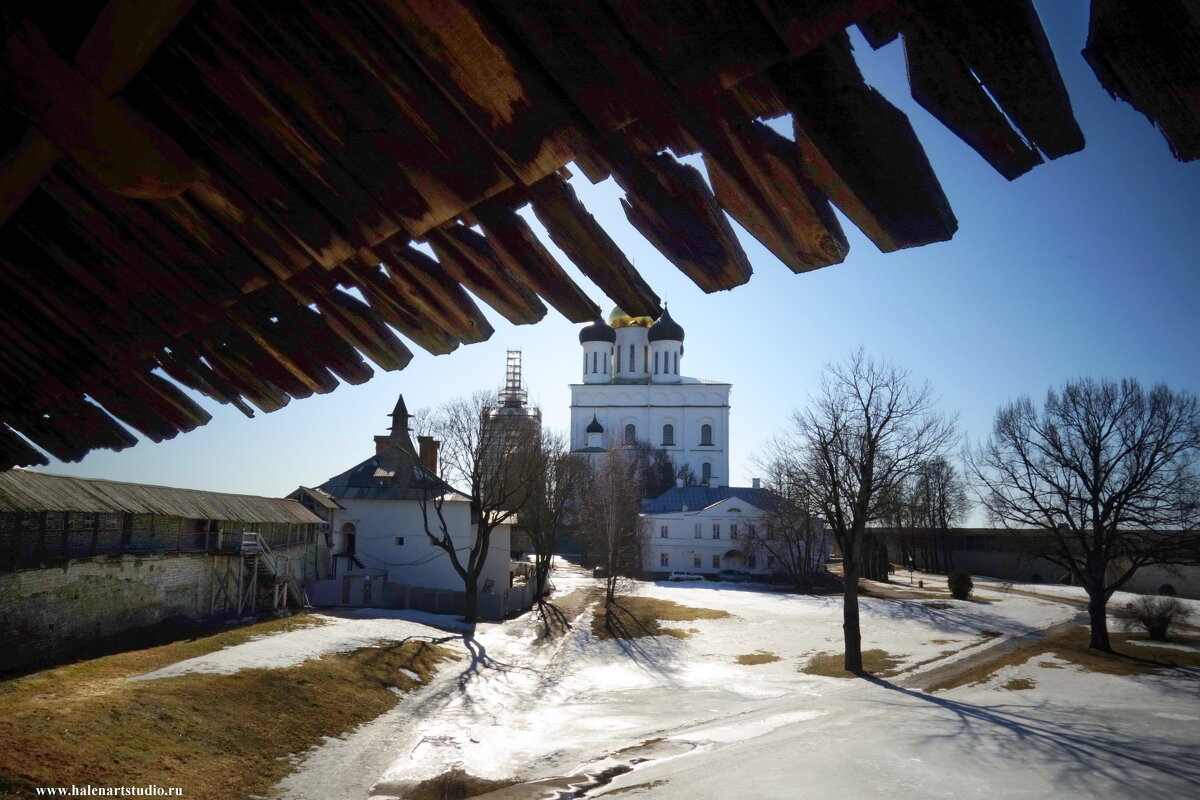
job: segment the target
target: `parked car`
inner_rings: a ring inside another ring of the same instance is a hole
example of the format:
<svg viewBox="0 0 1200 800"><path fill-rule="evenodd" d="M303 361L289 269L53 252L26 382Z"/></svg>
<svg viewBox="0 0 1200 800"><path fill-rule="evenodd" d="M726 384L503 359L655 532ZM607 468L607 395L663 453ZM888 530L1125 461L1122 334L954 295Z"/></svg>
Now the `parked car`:
<svg viewBox="0 0 1200 800"><path fill-rule="evenodd" d="M696 581L703 580L703 577L699 574L686 571L672 571L667 579L674 582L689 581Z"/></svg>
<svg viewBox="0 0 1200 800"><path fill-rule="evenodd" d="M749 582L755 579L748 573L740 570L732 569L720 570L717 576L717 580L724 582Z"/></svg>

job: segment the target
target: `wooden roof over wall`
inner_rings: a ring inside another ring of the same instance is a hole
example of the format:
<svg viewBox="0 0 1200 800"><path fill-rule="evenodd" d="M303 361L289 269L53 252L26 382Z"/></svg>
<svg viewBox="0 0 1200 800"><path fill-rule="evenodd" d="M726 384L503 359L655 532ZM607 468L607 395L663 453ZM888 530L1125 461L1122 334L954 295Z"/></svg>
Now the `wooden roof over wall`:
<svg viewBox="0 0 1200 800"><path fill-rule="evenodd" d="M414 344L436 354L488 338L493 331L465 289L515 324L534 323L552 308L574 322L591 321L600 311L515 212L527 205L581 272L630 314L657 315L660 299L572 192L564 165L572 162L593 182L611 175L623 190L630 222L705 292L731 288L750 279L751 268L728 221L735 219L797 273L842 262L849 249L831 203L885 252L949 239L957 222L906 117L862 80L845 29L856 24L875 47L902 36L915 98L1009 179L1085 145L1050 50L1029 0L686 0L290 0L283 2L216 0L78 0L68 5L12 0L0 11L0 353L0 468L80 458L95 447L130 447L133 429L156 442L203 424L210 418L181 386L250 413L371 377L373 368L402 370ZM1196 5L1188 0L1095 0L1087 58L1109 90L1150 115L1181 160L1199 155ZM758 121L787 114L793 119L794 141ZM710 181L677 157L700 153ZM412 247L427 241L436 259Z"/></svg>

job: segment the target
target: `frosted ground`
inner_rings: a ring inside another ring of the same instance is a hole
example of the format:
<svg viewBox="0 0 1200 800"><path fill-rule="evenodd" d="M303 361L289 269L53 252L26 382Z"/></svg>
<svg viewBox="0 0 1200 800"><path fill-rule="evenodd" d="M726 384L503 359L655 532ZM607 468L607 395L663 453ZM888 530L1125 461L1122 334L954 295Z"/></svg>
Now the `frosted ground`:
<svg viewBox="0 0 1200 800"><path fill-rule="evenodd" d="M1116 676L1087 671L1048 655L1002 669L983 683L926 695L922 690L930 671L1052 626L1079 620L1078 590L1056 587L1053 596L1031 597L997 583L977 582L977 601L862 599L864 646L902 656L899 675L876 681L818 677L797 671L812 654L840 650L841 597L811 597L719 584L636 584L634 592L690 606L726 610L732 617L673 624L692 636L596 641L587 610L564 637L536 645L539 626L533 615L499 624L481 624L469 640L456 633L453 619L405 612L354 618L331 617L325 626L288 632L174 665L144 678L194 671L230 671L253 666L278 666L383 640L434 639L462 654L462 661L444 665L430 685L405 696L395 709L348 735L300 756L297 771L277 787L288 800L403 797L414 782L457 768L479 777L549 783L502 790L496 798L621 797L665 798L1088 797L1200 796L1200 683L1194 671L1152 676ZM556 573L559 598L592 582L581 572L568 570ZM770 653L780 660L743 666L737 656ZM1006 690L1014 679L1033 682L1030 690ZM939 579L917 574L930 587Z"/></svg>

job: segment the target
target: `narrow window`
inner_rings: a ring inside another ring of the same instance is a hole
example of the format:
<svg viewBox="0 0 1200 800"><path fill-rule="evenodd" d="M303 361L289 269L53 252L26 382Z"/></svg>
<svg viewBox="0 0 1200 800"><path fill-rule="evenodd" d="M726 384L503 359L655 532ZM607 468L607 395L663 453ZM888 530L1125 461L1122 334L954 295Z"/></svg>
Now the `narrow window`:
<svg viewBox="0 0 1200 800"><path fill-rule="evenodd" d="M615 348L616 354L615 372L618 373L621 371L621 349L619 348Z"/></svg>
<svg viewBox="0 0 1200 800"><path fill-rule="evenodd" d="M404 537L400 536L396 537L395 538L395 544L398 546L403 546L404 544Z"/></svg>
<svg viewBox="0 0 1200 800"><path fill-rule="evenodd" d="M679 375L679 366L678 364L679 354L677 350L674 354L674 374Z"/></svg>
<svg viewBox="0 0 1200 800"><path fill-rule="evenodd" d="M702 538L702 528L701 523L697 522L694 526L694 538L698 539Z"/></svg>
<svg viewBox="0 0 1200 800"><path fill-rule="evenodd" d="M712 539L720 539L720 523L714 523L712 527Z"/></svg>
<svg viewBox="0 0 1200 800"><path fill-rule="evenodd" d="M739 539L739 531L737 523L730 523L730 539Z"/></svg>
<svg viewBox="0 0 1200 800"><path fill-rule="evenodd" d="M754 554L752 554L747 557L747 565L749 569L757 569L757 556Z"/></svg>
<svg viewBox="0 0 1200 800"><path fill-rule="evenodd" d="M720 555L714 553L711 558L711 564L714 569L718 569L720 566Z"/></svg>
<svg viewBox="0 0 1200 800"><path fill-rule="evenodd" d="M774 556L768 554L767 561L767 569L774 568L776 560Z"/></svg>
<svg viewBox="0 0 1200 800"><path fill-rule="evenodd" d="M656 351L654 354L654 374L659 374L659 363L660 357L659 359L660 354Z"/></svg>
<svg viewBox="0 0 1200 800"><path fill-rule="evenodd" d="M649 371L649 346L644 344L643 353L643 371Z"/></svg>
<svg viewBox="0 0 1200 800"><path fill-rule="evenodd" d="M662 446L672 446L675 444L673 434L673 424L666 424L663 426L662 439Z"/></svg>
<svg viewBox="0 0 1200 800"><path fill-rule="evenodd" d="M751 523L748 526L748 534L750 538L755 537L756 533L756 528L755 524Z"/></svg>
<svg viewBox="0 0 1200 800"><path fill-rule="evenodd" d="M588 365L587 354L585 353L583 357L583 371L585 375L588 373Z"/></svg>
<svg viewBox="0 0 1200 800"><path fill-rule="evenodd" d="M693 560L695 569L702 567L702 558L700 554L695 554Z"/></svg>
<svg viewBox="0 0 1200 800"><path fill-rule="evenodd" d="M665 567L669 565L669 557L667 552L661 552L660 555L660 566Z"/></svg>
<svg viewBox="0 0 1200 800"><path fill-rule="evenodd" d="M660 538L668 538L668 526L663 524L660 528Z"/></svg>
<svg viewBox="0 0 1200 800"><path fill-rule="evenodd" d="M635 349L635 345L631 343L629 346L629 372L636 372Z"/></svg>
<svg viewBox="0 0 1200 800"><path fill-rule="evenodd" d="M713 445L712 434L712 426L709 424L705 424L701 426L701 437L700 446L709 446Z"/></svg>
<svg viewBox="0 0 1200 800"><path fill-rule="evenodd" d="M702 464L701 483L706 486L711 478L711 464L707 462Z"/></svg>
<svg viewBox="0 0 1200 800"><path fill-rule="evenodd" d="M594 373L598 371L597 367L598 361L598 352L594 351L592 354L592 372Z"/></svg>
<svg viewBox="0 0 1200 800"><path fill-rule="evenodd" d="M624 429L624 444L632 446L636 441L636 427L632 424L627 424Z"/></svg>

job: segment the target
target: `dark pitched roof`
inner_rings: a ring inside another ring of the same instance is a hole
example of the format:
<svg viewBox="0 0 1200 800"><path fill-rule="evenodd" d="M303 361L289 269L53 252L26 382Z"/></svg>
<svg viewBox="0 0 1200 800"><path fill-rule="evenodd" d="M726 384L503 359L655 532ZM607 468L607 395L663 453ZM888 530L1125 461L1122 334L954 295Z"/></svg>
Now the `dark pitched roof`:
<svg viewBox="0 0 1200 800"><path fill-rule="evenodd" d="M27 511L126 512L136 514L156 514L193 519L212 519L245 522L265 522L311 524L323 521L294 500L234 494L54 475L20 469L0 473L0 511Z"/></svg>
<svg viewBox="0 0 1200 800"><path fill-rule="evenodd" d="M320 485L318 488L336 500L364 499L377 500L415 500L452 493L467 498L425 467L410 453L398 446L391 446Z"/></svg>
<svg viewBox="0 0 1200 800"><path fill-rule="evenodd" d="M762 510L769 510L776 503L776 495L769 490L746 487L673 487L656 499L643 501L642 513L647 514L678 513L686 509L690 511L698 511L729 498L737 498Z"/></svg>

